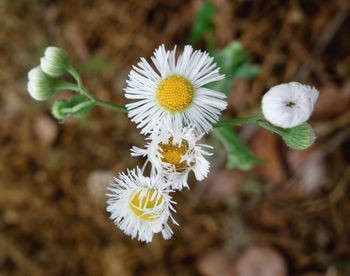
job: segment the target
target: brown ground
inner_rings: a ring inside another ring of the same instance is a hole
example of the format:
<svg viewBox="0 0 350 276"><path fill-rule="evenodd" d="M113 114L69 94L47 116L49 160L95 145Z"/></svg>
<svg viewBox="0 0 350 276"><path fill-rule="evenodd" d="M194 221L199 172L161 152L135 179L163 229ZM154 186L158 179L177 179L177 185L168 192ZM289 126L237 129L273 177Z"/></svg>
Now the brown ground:
<svg viewBox="0 0 350 276"><path fill-rule="evenodd" d="M26 90L26 72L37 64L46 46L55 45L64 48L82 75L85 85L99 98L117 103L124 104L122 92L130 66L138 61L140 56L149 57L156 46L163 43L170 49L175 43L182 47L186 42L193 19L202 1L117 1L87 0L65 1L1 0L0 6L0 275L240 275L245 276L310 275L350 275L350 225L348 221L350 214L349 189L350 163L350 54L348 1L297 0L283 1L216 1L216 45L219 49L237 37L244 44L254 63L261 65L262 73L253 80L238 80L234 85L228 113L237 116L246 116L258 107L262 94L275 84L296 80L317 86L322 91L311 122L319 139L311 149L299 152L286 148L280 138L252 125L239 129L240 134L259 157L268 160L270 164L257 166L249 172L224 169L225 154L217 147L218 155L212 164L212 173L206 182L191 184L191 190L176 193L178 227L172 226L175 233L171 240L165 241L157 235L152 243L144 244L125 236L108 218L105 208L106 185L113 174L140 164L143 160L129 157L129 148L133 145L143 145L143 138L125 115L97 107L84 119L72 119L60 125L50 115L51 101L39 103L30 98ZM195 46L199 48L205 44L200 42Z"/></svg>

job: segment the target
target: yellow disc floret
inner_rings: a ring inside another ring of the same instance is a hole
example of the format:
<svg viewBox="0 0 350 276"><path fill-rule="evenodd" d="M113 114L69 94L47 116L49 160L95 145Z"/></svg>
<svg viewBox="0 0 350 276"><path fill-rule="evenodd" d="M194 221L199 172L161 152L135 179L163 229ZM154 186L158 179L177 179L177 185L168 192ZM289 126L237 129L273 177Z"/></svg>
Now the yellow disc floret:
<svg viewBox="0 0 350 276"><path fill-rule="evenodd" d="M172 112L182 111L189 107L192 103L194 96L194 88L191 82L187 79L182 76L174 74L167 77L160 82L157 88L156 98L160 106Z"/></svg>
<svg viewBox="0 0 350 276"><path fill-rule="evenodd" d="M175 165L175 166L177 170L181 170L188 167L188 165L186 161L184 161L180 162L181 158L182 155L186 154L189 148L188 140L182 139L181 144L182 145L176 144L173 145L173 139L174 138L170 137L167 144L159 143L159 146L161 149L160 153L163 155L162 161L170 164Z"/></svg>
<svg viewBox="0 0 350 276"><path fill-rule="evenodd" d="M147 192L144 192L142 197L140 196L142 191L134 192L131 196L129 202L129 206L134 213L138 216L142 217L143 219L150 220L154 220L159 218L161 214L162 213L156 212L152 212L152 208L153 209L157 207L161 204L163 200L162 196L158 197L158 192L154 190L147 190ZM154 199L153 197L154 194Z"/></svg>

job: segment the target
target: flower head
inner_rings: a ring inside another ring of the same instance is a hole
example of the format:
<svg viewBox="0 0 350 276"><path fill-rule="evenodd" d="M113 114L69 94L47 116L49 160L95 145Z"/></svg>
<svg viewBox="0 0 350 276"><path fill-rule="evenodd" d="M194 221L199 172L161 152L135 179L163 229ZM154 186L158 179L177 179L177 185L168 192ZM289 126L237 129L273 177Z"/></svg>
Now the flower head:
<svg viewBox="0 0 350 276"><path fill-rule="evenodd" d="M138 64L138 67L134 66L130 72L125 91L126 98L136 100L135 102L126 105L129 115L139 128L142 128L141 134L148 134L160 127L174 130L181 133L181 127L192 124L197 134L208 133L212 128L211 123L218 121L220 112L226 108L227 104L225 100L226 96L222 93L203 87L206 84L223 79L223 75L219 74L219 69L208 54L198 50L194 51L190 45L185 46L183 53L176 59L175 57L176 47L171 51L166 51L163 45L154 51L154 55L151 59L155 68L152 67L143 57Z"/></svg>
<svg viewBox="0 0 350 276"><path fill-rule="evenodd" d="M42 70L47 74L53 77L59 77L63 75L69 66L69 63L67 54L61 49L57 47L47 47L45 51L44 55L45 56L40 59L40 65Z"/></svg>
<svg viewBox="0 0 350 276"><path fill-rule="evenodd" d="M37 66L29 71L28 74L28 78L27 89L32 97L36 100L41 101L43 101L49 98L53 95L55 94L57 86L58 80L46 74L41 70L40 66Z"/></svg>
<svg viewBox="0 0 350 276"><path fill-rule="evenodd" d="M182 135L179 142L175 142L173 138L173 132L169 130L167 136L165 139L156 132L151 135L150 139L151 141L146 145L144 149L132 147L132 156L146 156L158 173L165 176L174 189L178 189L180 190L184 187L188 187L187 180L189 172L193 171L197 180L201 181L208 175L210 163L203 157L206 155L212 155L202 148L212 148L211 146L197 143L203 135L196 137L194 129L190 127L186 127L182 129Z"/></svg>
<svg viewBox="0 0 350 276"><path fill-rule="evenodd" d="M121 173L115 180L109 189L112 193L107 195L111 198L107 201L107 211L111 213L110 217L118 227L133 238L137 236L140 241L151 242L154 233L162 232L164 239L169 239L173 233L167 222L169 217L176 223L171 217L170 210L175 211L172 206L173 201L169 195L170 190L167 189L163 179L161 176L144 177L138 167L136 170L128 170L127 174Z"/></svg>
<svg viewBox="0 0 350 276"><path fill-rule="evenodd" d="M262 100L262 111L266 119L272 124L284 128L291 128L301 124L308 120L313 110L314 105L319 93L315 88L295 82L278 85L271 88L264 96Z"/></svg>

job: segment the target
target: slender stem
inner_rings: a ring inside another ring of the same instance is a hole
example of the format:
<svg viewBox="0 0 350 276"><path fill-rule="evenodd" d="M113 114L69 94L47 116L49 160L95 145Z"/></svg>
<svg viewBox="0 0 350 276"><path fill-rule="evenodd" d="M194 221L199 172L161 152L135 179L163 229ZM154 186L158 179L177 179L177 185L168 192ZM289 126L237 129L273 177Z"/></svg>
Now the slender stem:
<svg viewBox="0 0 350 276"><path fill-rule="evenodd" d="M96 100L96 105L102 106L108 108L119 111L126 113L127 113L127 109L125 107L117 105L107 102L100 100Z"/></svg>
<svg viewBox="0 0 350 276"><path fill-rule="evenodd" d="M75 91L80 92L83 94L84 94L84 91L76 85L72 83L63 81L60 80L57 85L56 88L58 90L71 90Z"/></svg>
<svg viewBox="0 0 350 276"><path fill-rule="evenodd" d="M97 99L88 92L85 88L77 86L77 85L70 83L62 81L60 81L58 85L57 89L64 89L76 91L81 93L90 99L91 101L96 103L96 105L102 106L108 108L126 113L127 111L128 110L124 107L119 105L117 105L100 100Z"/></svg>
<svg viewBox="0 0 350 276"><path fill-rule="evenodd" d="M101 106L108 108L119 111L123 112L127 112L127 110L125 107L117 105L100 100L97 99L86 90L83 86L82 81L80 76L74 68L70 65L69 66L67 70L75 79L77 82L79 90L75 89L77 88L75 86L73 90L81 92L83 94L93 101L97 103L95 104Z"/></svg>
<svg viewBox="0 0 350 276"><path fill-rule="evenodd" d="M242 118L232 119L224 120L220 121L213 125L214 128L220 127L229 126L239 125L247 123L256 123L264 116L260 113L252 117Z"/></svg>
<svg viewBox="0 0 350 276"><path fill-rule="evenodd" d="M214 128L224 127L231 126L239 125L249 123L254 123L270 131L278 134L282 136L286 134L284 130L277 127L271 125L266 122L259 120L263 118L263 115L264 114L260 113L252 117L242 118L232 119L222 120L213 125Z"/></svg>
<svg viewBox="0 0 350 276"><path fill-rule="evenodd" d="M282 136L285 134L284 130L273 126L262 121L257 121L256 124L261 126L262 127L263 127L268 130L270 130L270 131L278 134Z"/></svg>
<svg viewBox="0 0 350 276"><path fill-rule="evenodd" d="M70 65L69 66L67 69L68 72L74 77L77 82L78 86L80 89L78 91L90 99L95 101L97 99L87 91L83 86L81 78L77 71Z"/></svg>
<svg viewBox="0 0 350 276"><path fill-rule="evenodd" d="M67 69L67 70L75 79L76 80L79 87L83 87L82 81L80 76L78 72L70 65L69 65Z"/></svg>

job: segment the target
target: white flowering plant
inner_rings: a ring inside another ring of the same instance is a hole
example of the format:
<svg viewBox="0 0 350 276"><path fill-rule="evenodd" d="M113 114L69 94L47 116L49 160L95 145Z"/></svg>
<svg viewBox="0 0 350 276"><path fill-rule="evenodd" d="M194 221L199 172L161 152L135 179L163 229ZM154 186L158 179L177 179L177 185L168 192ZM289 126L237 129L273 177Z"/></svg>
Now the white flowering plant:
<svg viewBox="0 0 350 276"><path fill-rule="evenodd" d="M55 47L47 47L39 65L28 72L28 91L35 100L47 100L59 90L68 89L79 93L68 100L57 100L52 107L52 115L63 122L73 116L78 117L85 116L93 106L101 106L125 113L136 125L147 142L143 147L132 147L131 156L144 156L146 160L142 167L129 170L116 176L109 189L107 207L110 217L120 229L133 238L137 236L140 241L151 242L155 233L161 233L165 239L169 239L173 233L169 225L170 220L177 225L172 215L175 203L171 195L174 191L189 188L188 176L192 171L198 181L205 179L210 171L210 162L205 158L212 154L213 147L200 142L206 135L211 134L223 144L228 153L227 166L248 169L256 162L265 162L255 156L238 136L231 126L254 123L281 136L289 147L296 149L305 149L315 141L313 128L307 123L318 95L318 91L312 87L293 82L272 87L262 98L261 112L246 118L227 118L221 113L227 108L227 100L234 78L238 76L248 78L256 76L259 71L258 67L250 64L248 56L239 42L234 41L222 50L216 50L213 46L213 8L210 3L206 3L199 12L189 38L191 44L204 35L207 42L207 51L196 50L190 45L186 45L178 56L176 46L171 50L167 50L163 44L157 47L150 59L141 58L139 63L132 68L126 81L125 97L130 101L125 107L97 99L83 85L79 73L70 65L68 56L62 49ZM76 83L66 82L61 79L65 73L72 75ZM146 166L150 168L148 177L144 174Z"/></svg>

